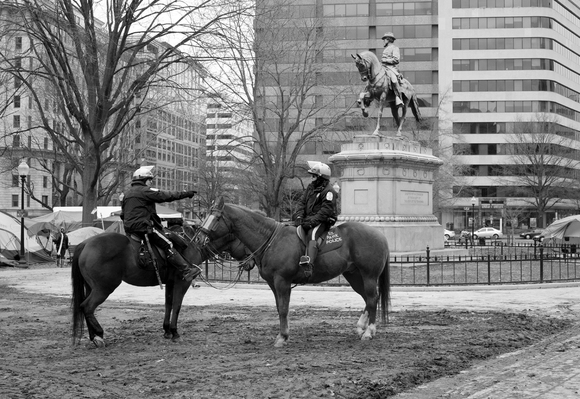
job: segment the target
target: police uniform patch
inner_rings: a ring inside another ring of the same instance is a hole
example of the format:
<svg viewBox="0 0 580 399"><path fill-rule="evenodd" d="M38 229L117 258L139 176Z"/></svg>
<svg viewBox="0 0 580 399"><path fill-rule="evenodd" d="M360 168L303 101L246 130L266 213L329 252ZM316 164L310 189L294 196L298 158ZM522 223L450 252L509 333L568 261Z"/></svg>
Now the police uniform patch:
<svg viewBox="0 0 580 399"><path fill-rule="evenodd" d="M153 191L157 191L156 192L160 190L156 188L149 188L149 190Z"/></svg>
<svg viewBox="0 0 580 399"><path fill-rule="evenodd" d="M331 201L333 200L333 193L329 191L326 196L326 200Z"/></svg>

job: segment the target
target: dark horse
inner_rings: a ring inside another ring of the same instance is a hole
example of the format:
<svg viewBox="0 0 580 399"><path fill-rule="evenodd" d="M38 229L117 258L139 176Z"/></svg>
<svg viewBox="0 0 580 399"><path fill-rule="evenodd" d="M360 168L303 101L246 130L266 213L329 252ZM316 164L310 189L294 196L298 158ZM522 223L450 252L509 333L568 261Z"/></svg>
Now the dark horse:
<svg viewBox="0 0 580 399"><path fill-rule="evenodd" d="M395 102L395 96L391 87L391 82L383 66L375 54L369 51L365 51L353 56L356 66L360 74L362 82L368 82L365 91L361 93L357 102L362 108L363 116L368 117L366 107L370 105L374 99L379 103L379 110L376 128L373 134L379 135L380 122L385 104L389 103L393 117L397 126L397 131L396 136L400 137L403 123L406 117L407 109L410 107L417 121L422 121L416 94L414 88L406 79L402 79L400 86L400 90L403 102L401 115L399 115L399 110Z"/></svg>
<svg viewBox="0 0 580 399"><path fill-rule="evenodd" d="M198 240L202 242L233 234L252 252L256 259L261 277L267 282L274 294L280 322L280 330L275 341L276 348L285 345L289 337L288 319L289 304L292 284L305 282L303 272L299 266L299 258L305 251L295 227L285 225L249 209L231 204L224 204L222 199L218 205L212 209L198 233ZM378 302L382 311L382 321L386 319L390 298L389 253L387 240L378 230L361 223L349 222L337 226L335 231L342 237L343 243L338 249L318 254L309 283L318 283L332 279L342 274L358 294L364 299L366 306L357 324L357 329L362 340L372 339L376 332L376 316Z"/></svg>
<svg viewBox="0 0 580 399"><path fill-rule="evenodd" d="M125 235L117 233L103 233L83 241L75 250L72 265L72 283L73 289L71 306L73 314L73 341L80 339L83 331L83 315L87 325L90 340L98 347L104 347L103 331L94 314L97 307L104 302L113 291L124 281L129 284L137 286L154 286L159 284L154 268L144 269L138 265L138 245ZM165 287L165 315L163 323L164 337L177 341L181 338L177 330L177 322L183 299L191 284L176 275L176 268L168 267L159 271ZM183 227L184 235L191 239L182 241L185 248L180 248L183 257L193 264L197 265L219 252L228 250L235 259L242 260L246 254L246 249L234 236L225 237L211 247L203 248L193 241L195 231L189 227Z"/></svg>

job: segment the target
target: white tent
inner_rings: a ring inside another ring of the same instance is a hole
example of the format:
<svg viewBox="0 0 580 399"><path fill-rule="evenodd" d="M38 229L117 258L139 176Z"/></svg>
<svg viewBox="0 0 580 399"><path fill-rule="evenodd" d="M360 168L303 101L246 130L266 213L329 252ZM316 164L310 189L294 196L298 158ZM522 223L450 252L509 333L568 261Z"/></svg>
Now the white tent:
<svg viewBox="0 0 580 399"><path fill-rule="evenodd" d="M8 259L11 260L20 254L21 240L20 241L21 229L20 220L6 213L0 211L0 253ZM52 242L50 242L50 238L38 236L32 237L29 236L25 226L24 243L24 248L29 261L34 263L51 261L50 250L52 247Z"/></svg>
<svg viewBox="0 0 580 399"><path fill-rule="evenodd" d="M570 238L574 237L579 238L580 236L580 215L573 215L555 221L546 228L543 234L545 238L553 238L563 240L566 238Z"/></svg>

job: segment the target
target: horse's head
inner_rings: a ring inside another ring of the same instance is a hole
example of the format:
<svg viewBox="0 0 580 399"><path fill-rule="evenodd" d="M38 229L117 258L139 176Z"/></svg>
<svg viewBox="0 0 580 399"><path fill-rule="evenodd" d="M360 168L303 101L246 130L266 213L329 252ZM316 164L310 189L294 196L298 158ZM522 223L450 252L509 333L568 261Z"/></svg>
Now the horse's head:
<svg viewBox="0 0 580 399"><path fill-rule="evenodd" d="M351 54L351 57L355 60L355 64L359 72L362 81L365 82L372 79L371 70L371 65L366 59L362 57L357 53L355 58L355 56Z"/></svg>
<svg viewBox="0 0 580 399"><path fill-rule="evenodd" d="M211 239L223 236L231 232L223 220L223 211L225 204L223 197L219 199L217 204L211 207L209 213L194 237L197 243L203 246L207 245Z"/></svg>

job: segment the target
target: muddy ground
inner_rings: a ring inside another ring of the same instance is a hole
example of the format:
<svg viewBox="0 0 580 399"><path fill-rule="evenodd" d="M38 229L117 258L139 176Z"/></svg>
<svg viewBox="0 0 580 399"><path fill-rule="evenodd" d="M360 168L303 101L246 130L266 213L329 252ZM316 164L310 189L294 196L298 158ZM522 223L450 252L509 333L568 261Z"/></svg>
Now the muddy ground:
<svg viewBox="0 0 580 399"><path fill-rule="evenodd" d="M298 307L291 310L291 334L289 344L280 350L272 347L279 323L274 307L187 306L182 310L179 328L183 342L176 343L163 339L162 328L163 306L106 301L96 314L105 331L106 348L96 349L84 338L80 345L71 346L69 299L26 292L0 285L0 398L304 398L323 397L346 398L386 398L442 376L456 374L485 359L528 346L572 326L573 321L518 313L451 311L408 311L392 313L389 326L379 326L378 334L372 341L361 342L354 331L359 312Z"/></svg>

